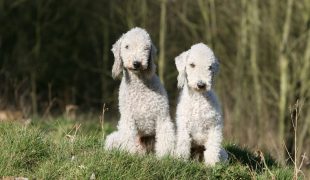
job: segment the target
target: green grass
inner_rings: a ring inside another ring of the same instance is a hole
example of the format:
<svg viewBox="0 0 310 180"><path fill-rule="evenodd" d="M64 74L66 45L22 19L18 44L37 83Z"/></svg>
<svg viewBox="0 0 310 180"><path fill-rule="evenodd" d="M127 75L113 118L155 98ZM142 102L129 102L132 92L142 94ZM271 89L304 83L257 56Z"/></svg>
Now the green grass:
<svg viewBox="0 0 310 180"><path fill-rule="evenodd" d="M212 168L208 168L202 163L192 161L186 162L169 157L159 160L153 155L139 156L117 151L108 152L102 149L103 137L101 128L98 122L92 122L86 121L74 122L61 118L53 120L45 121L41 120L37 120L27 127L18 124L6 123L0 123L0 178L3 176L21 176L30 178L45 179L89 179L94 172L96 179L251 179L255 178L260 179L271 179L271 174L278 179L292 179L292 168L288 167L281 167L269 156L265 154L265 166L260 158L246 149L230 144L224 145L230 154L230 159L228 163L222 164L218 164ZM82 124L73 141L66 137L67 133L74 135L72 128L76 122ZM105 125L104 130L107 134L113 130L111 126ZM266 164L270 171L266 170Z"/></svg>

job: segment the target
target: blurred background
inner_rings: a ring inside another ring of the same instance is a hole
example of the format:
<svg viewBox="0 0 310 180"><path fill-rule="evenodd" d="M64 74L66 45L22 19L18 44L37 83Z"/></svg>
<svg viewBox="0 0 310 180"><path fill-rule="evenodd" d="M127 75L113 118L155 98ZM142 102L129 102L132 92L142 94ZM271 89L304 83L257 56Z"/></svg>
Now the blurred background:
<svg viewBox="0 0 310 180"><path fill-rule="evenodd" d="M138 26L144 28L149 32L158 51L157 62L157 71L168 92L171 106L171 114L173 118L178 94L176 77L177 73L173 58L195 43L204 42L212 48L220 61L220 72L216 80L216 90L222 105L225 120L224 139L228 142L239 144L258 150L268 151L283 162L288 161L289 155L295 152L294 141L298 149L296 160L300 162L304 153L310 154L310 21L310 0L233 0L197 0L193 1L187 0L70 0L63 1L49 0L0 0L0 119L22 119L26 117L42 117L42 122L57 116L66 115L73 119L79 118L87 121L88 117L98 117L104 103L108 109L105 121L115 123L118 119L118 90L120 81L111 79L111 69L114 59L110 50L113 44L120 36L131 28ZM298 126L296 131L291 122L298 118ZM304 165L310 167L309 159L305 158ZM298 137L294 140L294 131ZM298 100L298 107L294 106Z"/></svg>

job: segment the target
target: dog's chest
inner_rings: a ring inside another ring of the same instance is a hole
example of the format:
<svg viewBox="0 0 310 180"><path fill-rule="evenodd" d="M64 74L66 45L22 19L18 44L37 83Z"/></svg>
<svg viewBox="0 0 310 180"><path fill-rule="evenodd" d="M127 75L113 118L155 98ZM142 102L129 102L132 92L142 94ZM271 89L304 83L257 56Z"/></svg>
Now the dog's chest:
<svg viewBox="0 0 310 180"><path fill-rule="evenodd" d="M190 105L191 105L190 110L190 117L191 117L193 122L199 123L199 122L203 123L207 123L212 120L215 115L215 109L210 102L206 97L200 98L202 97L192 97Z"/></svg>
<svg viewBox="0 0 310 180"><path fill-rule="evenodd" d="M137 129L141 135L151 135L155 133L155 127L156 123L155 122L160 115L164 114L161 107L165 107L166 102L165 101L165 97L160 93L158 89L153 89L148 86L148 84L138 83L133 83L131 84L126 84L126 88L123 88L123 92L125 97L122 105L127 109L128 114L135 122Z"/></svg>
<svg viewBox="0 0 310 180"><path fill-rule="evenodd" d="M162 95L160 95L160 93L155 91L144 84L138 84L136 85L131 85L127 88L126 101L127 104L131 104L127 107L129 107L131 112L132 112L133 116L139 117L143 116L149 116L153 114L158 111L158 106L160 106L163 102L162 103L163 99Z"/></svg>
<svg viewBox="0 0 310 180"><path fill-rule="evenodd" d="M137 103L136 104L132 106L132 117L135 122L139 134L144 135L150 135L155 134L155 129L156 113L151 108L146 105L148 104L143 105L140 104L144 101L136 100Z"/></svg>
<svg viewBox="0 0 310 180"><path fill-rule="evenodd" d="M191 97L190 101L188 101L190 106L188 114L188 118L189 118L188 122L188 126L191 132L194 133L206 133L211 125L215 123L215 119L216 113L215 109L212 105L208 100L207 98L197 97Z"/></svg>

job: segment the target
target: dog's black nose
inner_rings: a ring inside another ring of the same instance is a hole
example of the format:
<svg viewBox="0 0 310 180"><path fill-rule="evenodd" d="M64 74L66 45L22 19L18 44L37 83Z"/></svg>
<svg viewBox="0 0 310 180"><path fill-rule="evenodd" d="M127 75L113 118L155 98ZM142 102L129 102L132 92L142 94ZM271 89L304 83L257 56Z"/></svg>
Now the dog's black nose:
<svg viewBox="0 0 310 180"><path fill-rule="evenodd" d="M206 84L204 82L200 81L197 83L197 87L200 89L202 89L206 87Z"/></svg>
<svg viewBox="0 0 310 180"><path fill-rule="evenodd" d="M134 68L136 69L140 68L141 64L140 62L136 61L134 61L133 64Z"/></svg>

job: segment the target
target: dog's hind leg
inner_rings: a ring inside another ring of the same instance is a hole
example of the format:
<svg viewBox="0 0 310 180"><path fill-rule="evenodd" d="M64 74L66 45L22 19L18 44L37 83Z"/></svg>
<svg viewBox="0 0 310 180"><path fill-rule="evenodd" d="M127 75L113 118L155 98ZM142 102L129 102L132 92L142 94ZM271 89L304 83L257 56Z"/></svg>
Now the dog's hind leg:
<svg viewBox="0 0 310 180"><path fill-rule="evenodd" d="M167 155L172 154L174 150L175 139L175 135L174 126L169 116L165 116L167 117L158 117L161 118L157 121L156 126L156 138L155 151L157 156L160 157Z"/></svg>
<svg viewBox="0 0 310 180"><path fill-rule="evenodd" d="M106 150L119 149L121 145L120 139L121 137L120 138L120 133L117 131L116 131L112 133L106 137L105 143L104 147Z"/></svg>
<svg viewBox="0 0 310 180"><path fill-rule="evenodd" d="M121 119L119 123L118 130L120 133L119 137L120 141L120 149L127 151L131 153L145 154L146 152L146 151L145 147L141 144L139 135L136 128L135 123L136 122L132 119L128 119L128 116L127 119Z"/></svg>

